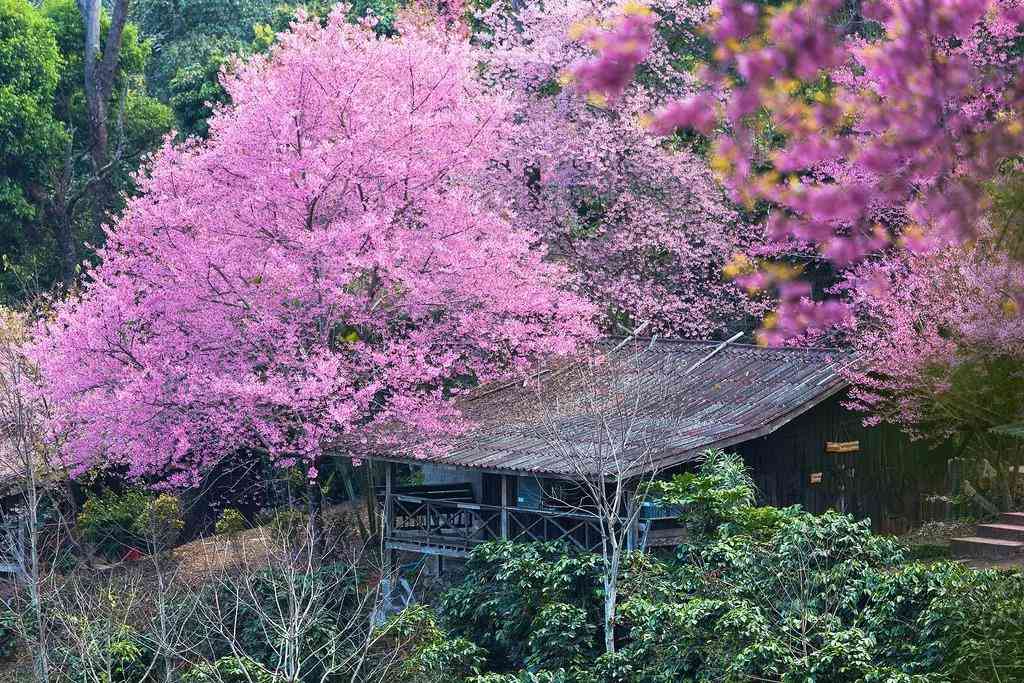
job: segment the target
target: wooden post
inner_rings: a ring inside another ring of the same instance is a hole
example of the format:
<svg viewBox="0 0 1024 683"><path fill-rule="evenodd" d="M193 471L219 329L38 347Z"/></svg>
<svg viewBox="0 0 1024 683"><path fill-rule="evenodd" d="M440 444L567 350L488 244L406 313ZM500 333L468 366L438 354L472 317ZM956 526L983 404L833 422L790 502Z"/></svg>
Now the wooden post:
<svg viewBox="0 0 1024 683"><path fill-rule="evenodd" d="M500 532L502 540L508 540L509 535L508 516L509 498L508 475L501 474L501 501L500 524Z"/></svg>
<svg viewBox="0 0 1024 683"><path fill-rule="evenodd" d="M393 472L394 464L389 461L386 465L385 488L384 511L383 509L384 521L384 536L385 540L391 537L393 526L393 502L392 498L393 482Z"/></svg>

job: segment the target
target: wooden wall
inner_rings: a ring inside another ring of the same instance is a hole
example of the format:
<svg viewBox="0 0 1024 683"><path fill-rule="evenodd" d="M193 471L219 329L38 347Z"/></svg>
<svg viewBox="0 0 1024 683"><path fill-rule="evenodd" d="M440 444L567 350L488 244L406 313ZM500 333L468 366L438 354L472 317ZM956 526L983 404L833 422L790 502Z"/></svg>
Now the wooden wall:
<svg viewBox="0 0 1024 683"><path fill-rule="evenodd" d="M934 509L923 502L925 494L946 492L946 462L953 454L948 444L938 447L912 441L896 428L887 425L867 428L862 425L861 416L842 407L840 395L826 401L769 435L729 449L740 453L751 468L764 504L783 506L798 503L816 514L832 508L860 517L869 517L876 531L897 533L922 520L926 510ZM859 441L859 450L848 453L826 453L826 443ZM813 483L816 474L820 474L820 482Z"/></svg>

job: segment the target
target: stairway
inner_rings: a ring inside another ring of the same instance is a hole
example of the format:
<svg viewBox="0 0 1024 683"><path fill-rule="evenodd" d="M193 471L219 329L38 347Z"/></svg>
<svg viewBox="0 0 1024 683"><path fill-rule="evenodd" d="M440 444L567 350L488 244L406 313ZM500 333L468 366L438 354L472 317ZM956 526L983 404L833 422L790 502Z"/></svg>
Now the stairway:
<svg viewBox="0 0 1024 683"><path fill-rule="evenodd" d="M1008 512L1002 514L996 522L976 526L976 536L951 539L951 551L954 557L991 560L1024 559L1024 512Z"/></svg>

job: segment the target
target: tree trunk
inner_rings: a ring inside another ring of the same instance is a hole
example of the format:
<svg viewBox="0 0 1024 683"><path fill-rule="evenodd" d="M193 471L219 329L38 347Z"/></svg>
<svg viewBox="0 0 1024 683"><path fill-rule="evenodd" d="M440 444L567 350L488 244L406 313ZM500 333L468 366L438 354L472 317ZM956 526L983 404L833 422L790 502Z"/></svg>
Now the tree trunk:
<svg viewBox="0 0 1024 683"><path fill-rule="evenodd" d="M318 479L314 478L307 481L307 504L309 531L308 536L310 547L311 558L318 561L322 554L323 538L322 507L322 495Z"/></svg>
<svg viewBox="0 0 1024 683"><path fill-rule="evenodd" d="M60 272L61 282L66 289L70 289L75 281L77 274L76 270L78 262L77 251L74 236L74 230L72 217L68 215L66 211L62 211L58 217L54 227L56 241L60 262Z"/></svg>
<svg viewBox="0 0 1024 683"><path fill-rule="evenodd" d="M106 168L110 161L109 147L108 108L118 69L124 29L129 9L129 0L113 0L109 27L106 34L102 52L100 46L102 0L78 0L85 32L84 60L84 87L88 113L89 131L88 152L97 181L94 219L98 230L104 219L105 208L110 205L113 191Z"/></svg>
<svg viewBox="0 0 1024 683"><path fill-rule="evenodd" d="M614 625L617 606L617 579L609 574L605 579L604 619L605 639L605 649L607 653L612 654L615 652L615 630Z"/></svg>

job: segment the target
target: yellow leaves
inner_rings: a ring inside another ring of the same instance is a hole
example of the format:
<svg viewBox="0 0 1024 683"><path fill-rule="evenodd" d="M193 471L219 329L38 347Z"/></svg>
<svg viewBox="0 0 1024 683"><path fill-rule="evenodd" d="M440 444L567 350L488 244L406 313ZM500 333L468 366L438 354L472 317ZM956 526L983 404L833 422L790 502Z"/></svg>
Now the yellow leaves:
<svg viewBox="0 0 1024 683"><path fill-rule="evenodd" d="M1016 318L1020 313L1020 307L1017 301L1013 298L1006 298L1002 304L1002 309L1003 315L1007 318Z"/></svg>
<svg viewBox="0 0 1024 683"><path fill-rule="evenodd" d="M765 273L775 282L782 282L792 280L798 277L803 271L802 267L790 265L785 263L771 262L762 264L761 269Z"/></svg>
<svg viewBox="0 0 1024 683"><path fill-rule="evenodd" d="M909 243L924 237L924 232L923 228L915 223L907 225L903 230L899 242L900 246L905 246Z"/></svg>
<svg viewBox="0 0 1024 683"><path fill-rule="evenodd" d="M652 114L648 113L641 113L637 118L637 122L640 128L644 129L648 129L654 122L655 118Z"/></svg>
<svg viewBox="0 0 1024 683"><path fill-rule="evenodd" d="M744 253L740 252L736 252L722 269L723 275L729 279L734 279L739 276L747 274L753 271L755 266L749 257Z"/></svg>
<svg viewBox="0 0 1024 683"><path fill-rule="evenodd" d="M726 175L731 171L733 164L732 160L726 156L721 154L716 153L711 155L709 162L713 171L720 175Z"/></svg>
<svg viewBox="0 0 1024 683"><path fill-rule="evenodd" d="M621 6L621 13L625 15L646 16L650 15L652 12L648 6L635 0L628 0Z"/></svg>
<svg viewBox="0 0 1024 683"><path fill-rule="evenodd" d="M587 103L595 107L602 108L606 108L608 104L608 97L599 92L591 92L587 94Z"/></svg>
<svg viewBox="0 0 1024 683"><path fill-rule="evenodd" d="M592 17L588 17L586 18L575 22L568 28L568 35L571 40L576 41L580 40L589 30L597 26L597 21Z"/></svg>
<svg viewBox="0 0 1024 683"><path fill-rule="evenodd" d="M557 79L559 85L564 88L572 84L575 80L575 76L571 72L566 70L560 73Z"/></svg>
<svg viewBox="0 0 1024 683"><path fill-rule="evenodd" d="M1009 134L1014 136L1018 136L1024 133L1024 125L1019 118L1015 118L1006 124L1006 129Z"/></svg>

